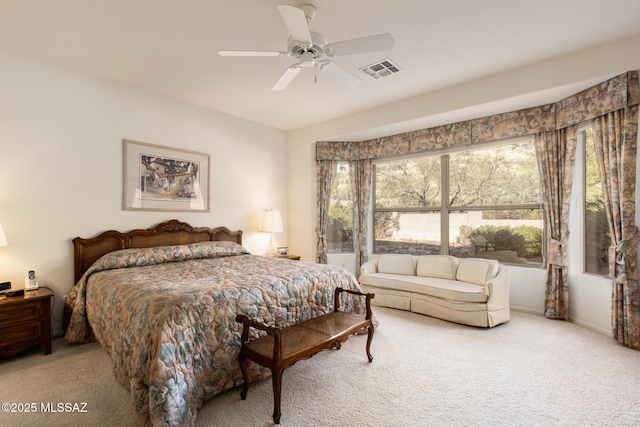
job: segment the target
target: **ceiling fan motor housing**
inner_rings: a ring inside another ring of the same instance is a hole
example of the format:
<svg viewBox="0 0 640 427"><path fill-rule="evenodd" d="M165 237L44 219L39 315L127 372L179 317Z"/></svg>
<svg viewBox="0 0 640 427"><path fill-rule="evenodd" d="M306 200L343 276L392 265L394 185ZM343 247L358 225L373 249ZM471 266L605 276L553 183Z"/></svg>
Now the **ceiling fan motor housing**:
<svg viewBox="0 0 640 427"><path fill-rule="evenodd" d="M299 57L306 52L311 52L315 58L316 58L324 53L324 46L327 45L327 41L325 37L318 33L312 31L310 32L312 43L311 45L294 40L292 37L289 37L288 42L288 48L291 55L295 57Z"/></svg>

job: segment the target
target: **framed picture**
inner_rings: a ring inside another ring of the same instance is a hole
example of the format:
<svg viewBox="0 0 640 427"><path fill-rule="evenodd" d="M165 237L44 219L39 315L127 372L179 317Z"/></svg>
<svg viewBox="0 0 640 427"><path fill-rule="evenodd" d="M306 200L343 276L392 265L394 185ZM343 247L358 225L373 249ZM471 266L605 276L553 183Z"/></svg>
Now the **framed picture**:
<svg viewBox="0 0 640 427"><path fill-rule="evenodd" d="M209 212L209 181L210 159L209 154L123 139L123 210L174 211Z"/></svg>
<svg viewBox="0 0 640 427"><path fill-rule="evenodd" d="M289 255L288 247L278 247L277 250L277 255L280 256L285 256Z"/></svg>

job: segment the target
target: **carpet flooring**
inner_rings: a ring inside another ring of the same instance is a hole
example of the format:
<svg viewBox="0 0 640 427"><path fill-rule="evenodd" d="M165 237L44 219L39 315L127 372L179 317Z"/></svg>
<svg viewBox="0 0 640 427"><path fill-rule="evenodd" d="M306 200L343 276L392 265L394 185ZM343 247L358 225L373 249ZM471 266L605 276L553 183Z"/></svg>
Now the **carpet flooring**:
<svg viewBox="0 0 640 427"><path fill-rule="evenodd" d="M372 345L373 363L366 362L365 336L352 336L339 351L327 351L296 364L284 371L281 426L640 426L640 353L617 344L613 339L568 322L549 320L534 314L513 312L510 322L491 329L468 327L398 310L374 307L374 313L379 322ZM14 357L0 359L0 402L36 403L36 413L0 413L0 426L137 426L138 422L128 392L113 378L110 357L96 344L72 346L56 338L51 355L44 356L35 349ZM198 415L197 426L272 426L273 401L271 383L269 379L251 385L246 401L241 401L238 388L223 393L205 403ZM41 404L87 403L85 412L41 412Z"/></svg>

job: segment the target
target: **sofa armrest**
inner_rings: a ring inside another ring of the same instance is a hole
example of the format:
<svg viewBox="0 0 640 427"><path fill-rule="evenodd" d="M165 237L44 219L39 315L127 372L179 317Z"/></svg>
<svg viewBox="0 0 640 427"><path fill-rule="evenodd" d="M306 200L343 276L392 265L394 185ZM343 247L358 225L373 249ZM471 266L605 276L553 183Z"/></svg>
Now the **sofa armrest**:
<svg viewBox="0 0 640 427"><path fill-rule="evenodd" d="M369 274L376 273L377 271L377 259L373 259L375 260L370 260L364 263L360 268L360 274Z"/></svg>
<svg viewBox="0 0 640 427"><path fill-rule="evenodd" d="M495 278L494 278L485 285L485 291L488 292L488 296L487 305L489 310L500 309L509 306L509 290L510 284L509 273L506 267L501 265Z"/></svg>

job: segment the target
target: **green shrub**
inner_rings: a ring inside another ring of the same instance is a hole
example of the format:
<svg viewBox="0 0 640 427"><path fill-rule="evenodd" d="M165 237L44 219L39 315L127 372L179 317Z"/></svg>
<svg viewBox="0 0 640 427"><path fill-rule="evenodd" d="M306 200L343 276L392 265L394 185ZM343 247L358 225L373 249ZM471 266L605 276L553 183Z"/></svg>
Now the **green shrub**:
<svg viewBox="0 0 640 427"><path fill-rule="evenodd" d="M486 250L503 251L515 251L519 256L526 257L533 257L541 255L541 246L542 230L532 226L519 226L515 227L505 226L485 225L469 231L468 227L460 230L460 234L465 236L476 249L485 248Z"/></svg>

